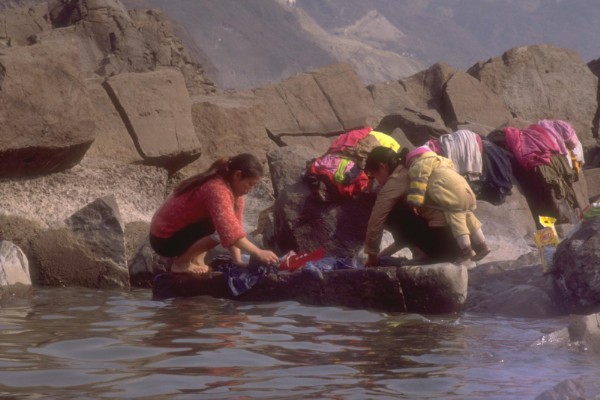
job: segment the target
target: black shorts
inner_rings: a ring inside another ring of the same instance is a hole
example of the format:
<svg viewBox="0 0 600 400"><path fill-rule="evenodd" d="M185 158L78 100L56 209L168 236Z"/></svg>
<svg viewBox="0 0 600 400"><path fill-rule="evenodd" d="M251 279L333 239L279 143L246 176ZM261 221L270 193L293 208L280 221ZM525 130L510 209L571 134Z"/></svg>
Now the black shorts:
<svg viewBox="0 0 600 400"><path fill-rule="evenodd" d="M211 220L210 219L189 225L178 231L168 238L160 238L150 234L149 237L150 245L156 253L164 257L175 257L184 253L189 247L202 238L210 235L216 231Z"/></svg>
<svg viewBox="0 0 600 400"><path fill-rule="evenodd" d="M403 201L399 201L394 207L388 216L385 225L386 229L391 233L396 242L418 247L422 251L433 261L447 261L454 260L457 256L460 250L451 230L448 226L440 227L429 227L427 221L422 217L415 214L410 206Z"/></svg>

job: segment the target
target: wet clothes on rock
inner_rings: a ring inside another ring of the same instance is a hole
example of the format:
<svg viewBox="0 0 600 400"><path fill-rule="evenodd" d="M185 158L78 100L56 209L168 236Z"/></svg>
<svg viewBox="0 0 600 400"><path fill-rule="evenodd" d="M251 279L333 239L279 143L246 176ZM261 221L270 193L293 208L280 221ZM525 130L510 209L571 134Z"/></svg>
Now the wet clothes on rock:
<svg viewBox="0 0 600 400"><path fill-rule="evenodd" d="M513 185L512 178L512 154L508 151L490 141L486 138L482 138L482 145L483 149L482 154L482 175L478 189L473 191L475 191L478 199L487 201L495 205L504 203L506 196L511 194Z"/></svg>
<svg viewBox="0 0 600 400"><path fill-rule="evenodd" d="M506 145L513 154L517 162L527 171L539 165L546 165L550 164L550 156L553 154L559 154L560 151L555 138L547 131L543 127L534 124L523 130L513 127L504 128Z"/></svg>
<svg viewBox="0 0 600 400"><path fill-rule="evenodd" d="M399 144L392 137L380 132L375 132L369 127L343 132L334 140L325 154L311 161L304 176L305 180L311 189L314 198L323 201L334 201L338 195L344 198L350 198L367 190L369 180L363 170L365 161L368 154L373 148L382 145L392 148L400 148Z"/></svg>

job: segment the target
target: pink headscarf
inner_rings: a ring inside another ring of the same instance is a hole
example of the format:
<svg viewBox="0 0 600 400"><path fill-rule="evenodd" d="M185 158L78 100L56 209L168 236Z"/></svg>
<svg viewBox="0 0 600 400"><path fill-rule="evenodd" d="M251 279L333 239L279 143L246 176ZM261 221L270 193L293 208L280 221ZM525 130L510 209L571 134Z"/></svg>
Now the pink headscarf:
<svg viewBox="0 0 600 400"><path fill-rule="evenodd" d="M414 160L416 158L427 152L431 152L432 151L427 145L423 145L421 146L416 148L408 153L406 157L405 164L407 167L411 167L410 166Z"/></svg>

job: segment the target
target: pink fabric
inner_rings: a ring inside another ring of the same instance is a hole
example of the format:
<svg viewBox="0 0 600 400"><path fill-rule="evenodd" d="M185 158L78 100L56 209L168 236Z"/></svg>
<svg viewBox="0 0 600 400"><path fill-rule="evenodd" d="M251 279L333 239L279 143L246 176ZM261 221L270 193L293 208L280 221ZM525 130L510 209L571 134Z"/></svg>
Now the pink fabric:
<svg viewBox="0 0 600 400"><path fill-rule="evenodd" d="M536 123L544 128L556 138L560 150L560 154L567 156L569 155L568 149L572 149L575 148L579 141L575 131L571 124L565 121L559 120L541 120Z"/></svg>
<svg viewBox="0 0 600 400"><path fill-rule="evenodd" d="M243 197L235 198L229 184L222 178L217 176L208 180L198 188L188 191L178 196L171 194L156 212L151 222L150 233L159 238L168 238L178 231L187 226L210 218L220 238L223 247L230 247L238 240L246 236L243 227L242 219L244 203Z"/></svg>
<svg viewBox="0 0 600 400"><path fill-rule="evenodd" d="M356 147L357 143L368 135L372 131L372 127L365 127L365 128L353 130L343 133L334 141L331 144L328 150L328 153L334 153L341 152L350 147Z"/></svg>
<svg viewBox="0 0 600 400"><path fill-rule="evenodd" d="M434 152L439 155L442 155L442 148L441 148L439 140L435 139L432 139L427 142L424 144L428 147Z"/></svg>
<svg viewBox="0 0 600 400"><path fill-rule="evenodd" d="M525 129L521 130L513 127L508 127L504 129L506 141L508 147L514 155L516 159L523 168L529 170L539 165L550 165L550 155L560 153L557 142L553 136L547 130L540 126L534 124Z"/></svg>
<svg viewBox="0 0 600 400"><path fill-rule="evenodd" d="M414 159L427 152L431 152L433 150L428 147L429 146L424 145L419 147L418 147L408 153L406 157L405 164L407 167L411 167L410 166L414 160Z"/></svg>
<svg viewBox="0 0 600 400"><path fill-rule="evenodd" d="M369 182L369 179L365 172L361 170L358 175L353 178L352 181L346 184L336 181L335 174L342 158L331 154L326 154L325 156L317 158L310 166L310 172L314 175L327 177L330 182L336 187L341 195L348 197L352 197L353 195L366 190ZM345 173L351 168L346 167Z"/></svg>

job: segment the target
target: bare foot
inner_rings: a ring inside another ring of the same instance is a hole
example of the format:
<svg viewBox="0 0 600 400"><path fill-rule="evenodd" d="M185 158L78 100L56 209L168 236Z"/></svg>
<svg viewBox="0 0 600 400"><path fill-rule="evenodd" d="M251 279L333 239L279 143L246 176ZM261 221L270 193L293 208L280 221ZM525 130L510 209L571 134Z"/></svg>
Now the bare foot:
<svg viewBox="0 0 600 400"><path fill-rule="evenodd" d="M205 264L197 264L188 262L179 264L178 263L174 263L171 268L171 272L176 273L199 274L201 274L209 272L209 266Z"/></svg>

